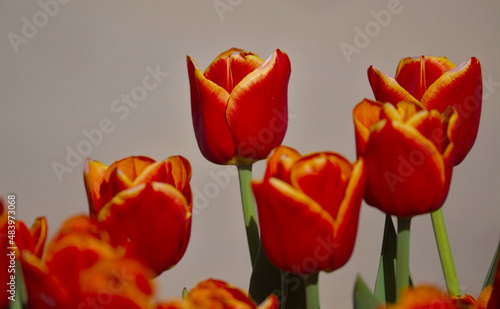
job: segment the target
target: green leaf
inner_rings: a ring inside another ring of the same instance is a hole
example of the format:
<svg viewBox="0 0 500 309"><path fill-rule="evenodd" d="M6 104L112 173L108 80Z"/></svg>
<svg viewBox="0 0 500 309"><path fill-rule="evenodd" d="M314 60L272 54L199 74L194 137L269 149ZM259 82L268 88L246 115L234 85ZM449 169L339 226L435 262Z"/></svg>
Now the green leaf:
<svg viewBox="0 0 500 309"><path fill-rule="evenodd" d="M371 290L363 279L358 274L356 281L354 289L354 309L375 309L379 307L381 303L375 296L371 294Z"/></svg>
<svg viewBox="0 0 500 309"><path fill-rule="evenodd" d="M188 293L188 291L186 287L184 287L182 291L182 298L183 300L187 297Z"/></svg>
<svg viewBox="0 0 500 309"><path fill-rule="evenodd" d="M382 302L395 302L396 298L395 270L396 264L397 236L393 222L390 216L386 216L380 263L375 286L374 295Z"/></svg>
<svg viewBox="0 0 500 309"><path fill-rule="evenodd" d="M490 267L486 276L485 281L483 285L483 289L487 286L493 284L495 279L495 277L499 263L500 247L500 241L499 243L491 263Z"/></svg>
<svg viewBox="0 0 500 309"><path fill-rule="evenodd" d="M397 234L391 216L387 215L386 217L380 262L375 285L374 294L381 303L393 303L396 299L396 287L395 280L397 241ZM413 279L410 271L409 278L409 285L413 287Z"/></svg>
<svg viewBox="0 0 500 309"><path fill-rule="evenodd" d="M262 247L260 245L257 255L250 281L249 292L252 299L258 304L264 301L272 293L277 296L281 304L280 308L288 309L295 308L305 308L305 284L303 279L301 276L282 271L273 265L269 260Z"/></svg>

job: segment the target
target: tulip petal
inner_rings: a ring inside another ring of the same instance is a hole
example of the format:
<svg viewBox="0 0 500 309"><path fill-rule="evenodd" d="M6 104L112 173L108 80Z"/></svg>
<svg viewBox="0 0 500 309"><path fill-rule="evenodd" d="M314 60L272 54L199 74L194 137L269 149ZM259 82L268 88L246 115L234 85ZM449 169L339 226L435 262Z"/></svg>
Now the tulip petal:
<svg viewBox="0 0 500 309"><path fill-rule="evenodd" d="M101 197L97 204L96 202L95 209L96 213L98 214L104 206L107 203L117 194L122 191L132 187L134 183L116 166L115 166L108 169L106 173L106 180L101 184L100 191Z"/></svg>
<svg viewBox="0 0 500 309"><path fill-rule="evenodd" d="M408 91L416 100L420 100L427 89L431 85L444 73L455 67L454 64L444 57L437 57L421 56L412 58L408 57L401 60L398 66L395 78L399 85Z"/></svg>
<svg viewBox="0 0 500 309"><path fill-rule="evenodd" d="M382 120L374 126L374 129L366 146L365 157L367 180L367 189L365 195L365 199L367 203L380 209L390 215L395 215L404 217L427 213L438 209L441 205L448 192L445 165L443 158L432 142L428 140L418 132L415 128L397 121Z"/></svg>
<svg viewBox="0 0 500 309"><path fill-rule="evenodd" d="M190 232L191 213L185 197L176 189L168 184L155 182L137 186L119 193L99 213L98 219L103 229L107 231L114 246L121 246L125 248L127 256L135 258L158 274L175 265L183 255L186 248L186 233Z"/></svg>
<svg viewBox="0 0 500 309"><path fill-rule="evenodd" d="M291 186L276 178L271 178L267 181L252 183L258 207L258 212L263 246L271 262L278 267L284 270L299 274L305 274L328 268L331 264L332 255L321 245L332 240L333 226L333 218L315 202L300 191L294 190Z"/></svg>
<svg viewBox="0 0 500 309"><path fill-rule="evenodd" d="M204 77L225 89L229 93L231 93L235 86L245 77L265 62L252 52L248 52L236 49L232 49L223 53L216 58L204 72ZM228 54L231 50L235 50L235 52Z"/></svg>
<svg viewBox="0 0 500 309"><path fill-rule="evenodd" d="M106 165L100 162L91 159L87 159L84 164L84 181L88 200L89 206L89 212L92 216L96 217L98 210L95 208L102 208L100 200L101 198L100 189L103 182L105 178L107 167Z"/></svg>
<svg viewBox="0 0 500 309"><path fill-rule="evenodd" d="M91 235L81 234L69 234L51 243L48 247L45 261L50 274L58 278L61 283L65 287L70 291L80 291L81 287L80 276L81 271L90 267L100 260L104 259L115 258L121 256L120 252L114 249L106 242L95 238Z"/></svg>
<svg viewBox="0 0 500 309"><path fill-rule="evenodd" d="M350 162L343 157L335 153L328 153L324 152L309 155L302 158L294 164L291 174L291 183L295 188L299 189L306 195L311 198L330 214L333 219L337 218L337 213L344 196L345 192L351 173L352 168Z"/></svg>
<svg viewBox="0 0 500 309"><path fill-rule="evenodd" d="M235 155L235 147L226 119L226 110L229 97L229 93L223 88L204 77L203 73L199 70L193 59L187 56L187 62L191 93L191 106L194 129L198 145L205 158L214 163L219 164L227 164Z"/></svg>
<svg viewBox="0 0 500 309"><path fill-rule="evenodd" d="M302 157L299 152L292 148L285 146L279 146L274 149L267 161L266 169L264 179L268 179L271 177L275 177L280 179L290 184L290 175L293 165L296 161Z"/></svg>
<svg viewBox="0 0 500 309"><path fill-rule="evenodd" d="M229 99L226 112L228 125L239 154L244 157L258 160L266 158L272 149L281 144L286 132L288 119L287 102L287 92L288 82L291 70L289 56L277 49L261 66L249 74L234 88Z"/></svg>
<svg viewBox="0 0 500 309"><path fill-rule="evenodd" d="M151 271L135 260L120 258L118 259L106 259L100 260L91 267L86 269L82 270L80 275L81 287L79 294L81 300L94 299L106 299L106 308L135 308L140 309L145 308L149 308L153 293L153 287L151 282L149 281L152 276Z"/></svg>
<svg viewBox="0 0 500 309"><path fill-rule="evenodd" d="M395 104L401 101L411 101L419 104L418 100L417 100L394 79L383 73L372 65L368 70L368 76L371 87L375 97L377 101L384 103L389 102Z"/></svg>
<svg viewBox="0 0 500 309"><path fill-rule="evenodd" d="M47 235L47 222L45 217L38 217L33 224L30 229L27 228L23 221L17 221L16 224L17 235L16 236L16 244L21 253L25 250L33 254L39 258L41 258L43 254L44 247Z"/></svg>
<svg viewBox="0 0 500 309"><path fill-rule="evenodd" d="M459 121L459 126L456 133L458 137L455 142L455 165L459 164L465 157L472 147L477 136L480 119L482 98L482 84L481 69L479 61L473 57L455 68L443 74L435 83L431 85L423 96L421 101L427 110L435 109L442 113L448 106L454 106L458 113Z"/></svg>
<svg viewBox="0 0 500 309"><path fill-rule="evenodd" d="M353 115L355 130L356 147L357 151L357 156L359 157L363 155L365 151L365 147L370 135L370 127L374 124L381 119L382 104L379 102L367 99L365 99L357 104L353 110Z"/></svg>
<svg viewBox="0 0 500 309"><path fill-rule="evenodd" d="M56 308L72 308L72 298L65 286L54 277L49 271L46 265L38 258L34 255L25 252L21 257L21 262L25 285L29 296L28 301L28 307L31 308L43 309Z"/></svg>
<svg viewBox="0 0 500 309"><path fill-rule="evenodd" d="M197 284L187 295L186 299L192 306L192 308L231 308L252 309L256 307L255 305L243 291L220 280L208 279Z"/></svg>
<svg viewBox="0 0 500 309"><path fill-rule="evenodd" d="M149 166L156 161L148 157L142 156L130 156L117 161L112 164L108 167L107 175L107 179L109 179L110 175L113 174L115 169L118 169L132 182Z"/></svg>
<svg viewBox="0 0 500 309"><path fill-rule="evenodd" d="M333 242L334 258L330 269L333 270L337 269L345 264L351 256L353 251L356 238L361 204L365 190L366 176L363 158L361 158L353 164L352 171L350 174L350 178L346 188L344 198L338 210L337 215L334 219L334 233Z"/></svg>

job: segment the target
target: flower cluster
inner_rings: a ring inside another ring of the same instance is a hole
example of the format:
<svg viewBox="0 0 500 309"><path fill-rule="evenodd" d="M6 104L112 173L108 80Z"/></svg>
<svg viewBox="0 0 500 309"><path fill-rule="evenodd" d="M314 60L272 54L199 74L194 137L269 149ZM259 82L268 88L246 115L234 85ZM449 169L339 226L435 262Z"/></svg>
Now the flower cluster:
<svg viewBox="0 0 500 309"><path fill-rule="evenodd" d="M454 167L463 161L473 146L478 132L482 100L482 83L480 62L474 57L457 66L444 57L402 58L393 79L373 66L368 69L368 77L375 99L364 98L352 109L357 160L351 161L335 151L314 152L304 155L290 147L281 145L288 126L287 88L291 72L291 64L287 54L278 49L265 60L250 52L234 48L221 53L203 73L192 58L187 56L193 126L199 148L204 157L212 163L236 165L239 173L243 209L252 269L249 294L221 280L206 279L177 299L159 300L153 280L176 265L185 254L191 234L193 199L190 183L192 173L190 162L182 156L172 156L160 162L144 156L127 157L108 165L87 158L83 173L89 208L88 214L74 216L66 220L46 247L48 226L45 217L37 218L29 229L23 221L12 221L0 201L0 258L2 282L17 281L20 292L13 300L5 290L1 293L0 308L20 308L18 304L33 309L102 308L175 309L232 308L236 309L319 308L318 277L320 272L333 272L346 264L353 254L362 200L387 215L380 266L374 293L359 276L354 289L354 308L359 309L416 309L423 308L464 309L500 309L500 268L497 250L482 293L477 298L461 293L449 246L441 210L449 191ZM409 267L409 239L411 217L431 214L447 287L446 293L433 286L413 285ZM252 164L267 158L263 179L252 179ZM16 232L15 242L9 235L9 228L14 223ZM11 271L12 260L20 265ZM397 233L393 223L393 215L397 221Z"/></svg>

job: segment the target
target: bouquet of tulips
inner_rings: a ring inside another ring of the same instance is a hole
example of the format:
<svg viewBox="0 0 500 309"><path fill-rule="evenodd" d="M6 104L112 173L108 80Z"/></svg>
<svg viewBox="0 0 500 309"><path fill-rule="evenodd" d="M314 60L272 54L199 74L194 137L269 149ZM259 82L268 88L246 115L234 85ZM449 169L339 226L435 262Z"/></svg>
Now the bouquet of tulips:
<svg viewBox="0 0 500 309"><path fill-rule="evenodd" d="M108 308L177 309L220 308L319 308L319 272L333 272L347 263L353 253L362 200L386 214L380 262L374 291L359 275L353 288L353 303L355 309L400 308L455 308L500 309L500 273L498 248L493 258L481 295L461 294L441 208L447 197L454 167L465 159L477 137L482 101L482 79L479 61L472 57L457 67L446 58L425 56L401 59L394 79L372 66L367 70L374 97L352 105L357 159L353 163L335 151L314 152L304 155L290 147L281 145L288 125L287 90L292 67L287 54L278 49L265 60L250 52L234 48L221 53L203 73L191 57L187 57L193 125L198 146L204 157L212 163L236 165L240 181L242 206L252 269L248 293L221 280L207 279L173 300L158 300L152 280L176 265L183 256L189 243L193 209L193 196L190 185L191 167L187 159L179 155L160 161L140 156L127 157L108 165L87 158L83 172L89 207L88 215L80 215L68 219L46 246L47 221L40 216L29 229L22 221L11 221L9 212L10 194L1 205L0 232L2 273L3 282L15 283L15 296L3 288L0 308L61 309ZM431 215L447 290L432 286L414 284L409 266L409 245L411 220L413 216ZM267 159L265 175L252 179L252 163ZM14 225L15 238L10 231Z"/></svg>

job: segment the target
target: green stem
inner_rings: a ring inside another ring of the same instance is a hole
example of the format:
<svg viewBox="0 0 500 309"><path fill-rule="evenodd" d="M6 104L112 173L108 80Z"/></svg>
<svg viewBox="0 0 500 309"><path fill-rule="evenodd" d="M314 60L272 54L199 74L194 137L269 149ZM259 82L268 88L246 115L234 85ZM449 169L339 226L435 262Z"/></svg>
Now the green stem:
<svg viewBox="0 0 500 309"><path fill-rule="evenodd" d="M398 230L396 264L396 282L397 296L399 297L402 291L408 288L409 284L409 249L410 231L410 227L411 217L398 217Z"/></svg>
<svg viewBox="0 0 500 309"><path fill-rule="evenodd" d="M430 214L431 216L435 236L440 258L444 276L449 295L452 297L461 295L459 284L451 250L443 215L442 208Z"/></svg>
<svg viewBox="0 0 500 309"><path fill-rule="evenodd" d="M318 280L319 272L315 272L308 275L305 275L306 297L306 302L307 306L305 307L308 309L318 309L320 308L319 301L319 291Z"/></svg>
<svg viewBox="0 0 500 309"><path fill-rule="evenodd" d="M251 262L253 268L256 259L259 246L260 240L257 222L257 218L254 201L252 187L251 189L252 171L252 165L251 164L247 165L237 165L240 183L240 187L243 210L244 218L249 249Z"/></svg>
<svg viewBox="0 0 500 309"><path fill-rule="evenodd" d="M22 309L26 308L27 300L27 293L21 266L20 264L21 262L20 260L16 260L16 268L15 266L16 272L15 276L16 280L15 288L16 290L16 294L15 301L11 301L10 304L9 308L12 309Z"/></svg>

